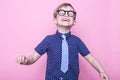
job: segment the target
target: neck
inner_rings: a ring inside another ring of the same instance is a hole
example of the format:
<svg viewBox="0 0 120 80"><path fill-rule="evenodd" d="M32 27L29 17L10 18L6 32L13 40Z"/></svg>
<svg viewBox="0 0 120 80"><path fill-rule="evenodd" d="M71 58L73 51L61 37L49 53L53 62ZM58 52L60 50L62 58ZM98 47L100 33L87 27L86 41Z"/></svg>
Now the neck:
<svg viewBox="0 0 120 80"><path fill-rule="evenodd" d="M68 27L58 27L57 29L59 30L57 31L63 34L69 33L70 32L70 28Z"/></svg>

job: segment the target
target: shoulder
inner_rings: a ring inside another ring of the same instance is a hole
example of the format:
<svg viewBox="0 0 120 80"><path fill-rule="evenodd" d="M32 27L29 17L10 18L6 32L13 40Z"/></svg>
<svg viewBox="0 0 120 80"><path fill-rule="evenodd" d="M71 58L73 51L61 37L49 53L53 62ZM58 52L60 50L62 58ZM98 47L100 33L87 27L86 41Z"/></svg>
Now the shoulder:
<svg viewBox="0 0 120 80"><path fill-rule="evenodd" d="M49 40L54 38L55 36L55 34L50 34L52 35L48 35L44 38L48 40Z"/></svg>
<svg viewBox="0 0 120 80"><path fill-rule="evenodd" d="M75 35L71 35L71 39L72 38L76 40L81 40L80 37L79 37Z"/></svg>
<svg viewBox="0 0 120 80"><path fill-rule="evenodd" d="M71 35L71 39L76 42L81 43L82 42L83 43L82 39L79 37L75 35Z"/></svg>

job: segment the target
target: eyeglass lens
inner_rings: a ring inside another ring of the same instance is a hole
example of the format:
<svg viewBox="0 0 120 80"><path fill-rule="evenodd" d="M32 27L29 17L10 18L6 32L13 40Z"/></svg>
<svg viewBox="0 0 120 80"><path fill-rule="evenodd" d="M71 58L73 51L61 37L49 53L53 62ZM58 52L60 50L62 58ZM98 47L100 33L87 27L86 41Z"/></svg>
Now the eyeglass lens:
<svg viewBox="0 0 120 80"><path fill-rule="evenodd" d="M75 16L76 12L72 11L61 10L57 10L57 11L60 16L64 16L67 12L67 15L71 17Z"/></svg>

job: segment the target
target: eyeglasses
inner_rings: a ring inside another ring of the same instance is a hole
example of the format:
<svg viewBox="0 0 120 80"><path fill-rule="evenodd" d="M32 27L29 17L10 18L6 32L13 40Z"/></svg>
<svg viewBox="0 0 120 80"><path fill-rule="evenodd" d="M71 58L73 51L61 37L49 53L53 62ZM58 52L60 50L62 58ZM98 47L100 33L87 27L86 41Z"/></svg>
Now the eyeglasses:
<svg viewBox="0 0 120 80"><path fill-rule="evenodd" d="M57 10L57 11L60 16L64 16L67 12L67 14L69 17L74 17L76 14L76 12L71 10L70 11L62 10Z"/></svg>

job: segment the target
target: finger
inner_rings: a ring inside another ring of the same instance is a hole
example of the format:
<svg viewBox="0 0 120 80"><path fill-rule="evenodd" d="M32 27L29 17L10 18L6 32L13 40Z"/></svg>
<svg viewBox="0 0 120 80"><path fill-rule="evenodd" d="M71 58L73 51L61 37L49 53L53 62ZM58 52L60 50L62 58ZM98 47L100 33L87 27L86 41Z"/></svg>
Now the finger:
<svg viewBox="0 0 120 80"><path fill-rule="evenodd" d="M102 74L101 77L102 78L106 80L109 80L107 75L106 74Z"/></svg>
<svg viewBox="0 0 120 80"><path fill-rule="evenodd" d="M105 80L109 80L108 76L104 76L104 78Z"/></svg>
<svg viewBox="0 0 120 80"><path fill-rule="evenodd" d="M100 74L100 77L103 78L103 76L104 75Z"/></svg>
<svg viewBox="0 0 120 80"><path fill-rule="evenodd" d="M18 61L21 65L23 63L22 59L22 55L21 57L19 57Z"/></svg>
<svg viewBox="0 0 120 80"><path fill-rule="evenodd" d="M21 57L18 57L17 61L20 65L21 64L23 63L23 56L19 56Z"/></svg>
<svg viewBox="0 0 120 80"><path fill-rule="evenodd" d="M20 63L20 57L17 58L17 63Z"/></svg>
<svg viewBox="0 0 120 80"><path fill-rule="evenodd" d="M21 64L26 64L26 56L22 56L21 59Z"/></svg>
<svg viewBox="0 0 120 80"><path fill-rule="evenodd" d="M23 64L26 64L27 62L28 61L26 56L22 57L22 60Z"/></svg>
<svg viewBox="0 0 120 80"><path fill-rule="evenodd" d="M24 65L25 59L25 57L23 55L21 58L21 61Z"/></svg>
<svg viewBox="0 0 120 80"><path fill-rule="evenodd" d="M24 59L24 64L27 64L28 62L28 58L26 56Z"/></svg>

